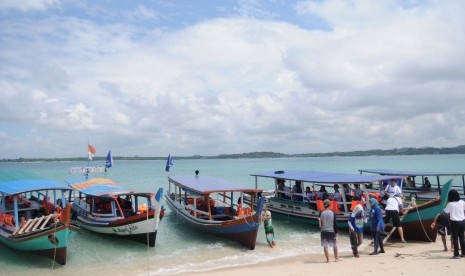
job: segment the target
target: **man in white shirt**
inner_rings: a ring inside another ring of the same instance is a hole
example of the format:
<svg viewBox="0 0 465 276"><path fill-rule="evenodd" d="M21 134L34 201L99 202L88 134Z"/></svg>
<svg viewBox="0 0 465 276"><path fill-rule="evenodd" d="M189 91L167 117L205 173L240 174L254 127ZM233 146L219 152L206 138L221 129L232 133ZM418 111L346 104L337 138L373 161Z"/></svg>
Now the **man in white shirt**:
<svg viewBox="0 0 465 276"><path fill-rule="evenodd" d="M402 199L398 196L389 196L389 197L386 202L385 215L385 223L389 223L392 217L392 219L393 227L397 227L401 240L404 244L406 242L404 238L403 231L403 229L400 222L400 213L404 211L403 210Z"/></svg>
<svg viewBox="0 0 465 276"><path fill-rule="evenodd" d="M388 184L387 188L386 186L385 192L390 196L399 196L402 198L403 198L401 188L397 185L397 181L396 179L392 179L389 186Z"/></svg>
<svg viewBox="0 0 465 276"><path fill-rule="evenodd" d="M454 189L449 191L448 198L448 202L444 210L445 213L450 214L450 221L451 225L452 239L454 246L454 256L450 257L453 259L460 259L461 257L465 257L465 240L464 236L465 228L465 201L461 200L458 191ZM460 243L461 254L459 256L459 245Z"/></svg>

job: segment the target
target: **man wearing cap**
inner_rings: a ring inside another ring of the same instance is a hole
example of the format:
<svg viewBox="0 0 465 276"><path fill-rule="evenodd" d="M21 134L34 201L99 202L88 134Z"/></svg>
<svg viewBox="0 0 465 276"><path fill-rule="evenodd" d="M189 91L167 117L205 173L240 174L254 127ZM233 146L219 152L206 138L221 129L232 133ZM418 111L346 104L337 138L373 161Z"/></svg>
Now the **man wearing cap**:
<svg viewBox="0 0 465 276"><path fill-rule="evenodd" d="M336 217L333 211L329 210L330 204L330 200L325 198L324 203L325 210L320 213L319 220L319 224L321 231L321 245L324 249L324 253L326 258L326 261L329 262L329 246L332 246L333 248L336 263L338 260L339 262L336 238L337 231L336 226Z"/></svg>

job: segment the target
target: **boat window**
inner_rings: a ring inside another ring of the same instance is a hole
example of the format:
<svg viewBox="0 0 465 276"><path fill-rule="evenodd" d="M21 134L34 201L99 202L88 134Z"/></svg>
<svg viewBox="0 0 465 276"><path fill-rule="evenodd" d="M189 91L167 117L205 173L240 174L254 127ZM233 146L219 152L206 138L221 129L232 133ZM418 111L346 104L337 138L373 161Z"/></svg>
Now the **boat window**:
<svg viewBox="0 0 465 276"><path fill-rule="evenodd" d="M95 198L95 207L94 211L95 213L106 214L110 214L112 213L112 209L111 200L107 198Z"/></svg>

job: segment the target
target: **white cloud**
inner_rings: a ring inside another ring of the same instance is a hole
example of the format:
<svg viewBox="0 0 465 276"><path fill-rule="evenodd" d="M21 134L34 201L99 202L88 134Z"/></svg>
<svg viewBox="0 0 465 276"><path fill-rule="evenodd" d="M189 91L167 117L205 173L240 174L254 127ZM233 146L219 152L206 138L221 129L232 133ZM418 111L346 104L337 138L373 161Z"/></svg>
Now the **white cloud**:
<svg viewBox="0 0 465 276"><path fill-rule="evenodd" d="M5 129L0 129L1 151L6 157L26 156L34 152L35 156L79 156L81 149L71 149L91 137L97 147L117 149L119 155L165 156L167 151L177 155L235 153L262 150L291 153L336 151L413 146L454 146L462 143L465 130L461 125L465 115L461 104L464 100L464 71L459 69L464 62L464 9L460 3L451 2L447 5L434 1L425 6L413 3L407 7L391 1L362 2L330 1L317 2L311 1L297 5L300 15L316 16L332 24L332 31L308 30L286 22L233 17L208 20L177 30L148 29L126 24L105 24L75 17L53 16L39 20L25 18L6 20L0 47L1 121L20 125L29 130L26 135L18 135ZM146 18L157 18L157 13L144 5L135 9ZM40 149L42 144L56 144L61 143L60 155Z"/></svg>
<svg viewBox="0 0 465 276"><path fill-rule="evenodd" d="M20 0L22 1L14 0L3 0L1 1L0 2L0 11L9 10L9 9L18 10L22 12L40 11L44 11L52 7L55 7L59 5L61 1L59 0Z"/></svg>

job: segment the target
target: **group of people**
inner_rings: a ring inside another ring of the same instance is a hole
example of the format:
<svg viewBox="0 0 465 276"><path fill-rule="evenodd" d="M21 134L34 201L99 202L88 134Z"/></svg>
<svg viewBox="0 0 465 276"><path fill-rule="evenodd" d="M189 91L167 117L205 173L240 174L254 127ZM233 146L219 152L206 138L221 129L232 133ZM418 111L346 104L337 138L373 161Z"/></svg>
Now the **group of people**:
<svg viewBox="0 0 465 276"><path fill-rule="evenodd" d="M446 235L451 235L451 249L453 252L451 259L459 259L465 257L465 202L461 199L457 190L453 189L448 193L448 203L442 213L438 214L431 225L432 228L438 226L438 233L441 237L444 247L444 251L448 251L446 239ZM394 180L385 191L386 206L385 208L386 214L383 219L382 211L376 199L372 197L368 200L371 207L369 217L371 223L370 228L373 238L373 251L368 255L376 255L380 253L385 253L382 236L381 235L384 230L385 222L389 222L392 218L393 226L397 228L402 242L406 242L404 238L403 231L400 222L400 215L405 212L402 208L401 191ZM329 208L330 202L325 200L325 209L320 215L321 241L327 262L329 262L329 252L328 247L332 246L334 251L335 261L339 260L336 241L336 232L337 234L335 215ZM357 205L352 212L349 218L348 223L350 235L350 242L354 257L359 258L358 247L362 244L363 236L363 226L365 219L363 206Z"/></svg>
<svg viewBox="0 0 465 276"><path fill-rule="evenodd" d="M370 228L373 238L373 251L368 255L376 255L380 253L385 253L382 235L386 224L392 220L393 227L397 228L402 242L405 243L405 241L400 217L407 212L403 208L402 202L403 198L401 188L397 185L397 181L394 178L383 190L383 206L386 214L383 218L382 210L376 198L370 197L368 201L370 205L369 219L371 223ZM432 228L438 226L438 233L441 237L444 246L444 250L448 251L446 239L447 234L451 236L451 249L455 254L450 258L459 259L465 256L465 202L461 199L457 190L452 189L448 195L448 203L442 213L438 214L431 225ZM319 224L321 232L321 242L327 262L330 262L329 253L329 247L333 247L335 261L339 261L338 251L336 239L337 232L336 215L330 208L331 203L325 194L327 193L323 185L319 192L324 199L324 210L320 213L319 220ZM357 204L349 216L348 224L352 253L355 258L359 258L358 247L362 244L364 223L367 222L362 204ZM274 247L276 244L274 240L274 230L271 221L271 214L265 205L262 215L262 219L264 222L266 237L270 247ZM340 197L339 186L335 184L334 189L333 200ZM345 192L349 185L343 187ZM309 194L309 186L305 191ZM358 195L356 193L352 193L354 197Z"/></svg>
<svg viewBox="0 0 465 276"><path fill-rule="evenodd" d="M406 242L404 238L403 231L400 221L400 216L403 212L402 195L401 189L397 186L397 182L393 179L388 187L383 191L386 202L386 216L383 218L382 210L378 203L377 199L373 197L369 198L370 209L369 218L371 223L370 228L373 238L373 251L368 255L376 255L380 253L385 253L382 235L386 223L392 220L393 226L397 228L402 242ZM326 217L335 218L335 214L329 208L330 202L326 200L324 204L326 209L320 214L321 240L321 244L323 247L327 262L329 262L328 246L333 246L335 258L335 262L339 260L337 253L336 234L336 220L332 221ZM357 204L353 210L349 217L348 224L352 251L355 258L359 258L358 247L362 244L363 238L363 228L364 224L367 220L364 213L364 209L361 204ZM327 231L334 234L328 234ZM354 194L354 197L358 195Z"/></svg>

